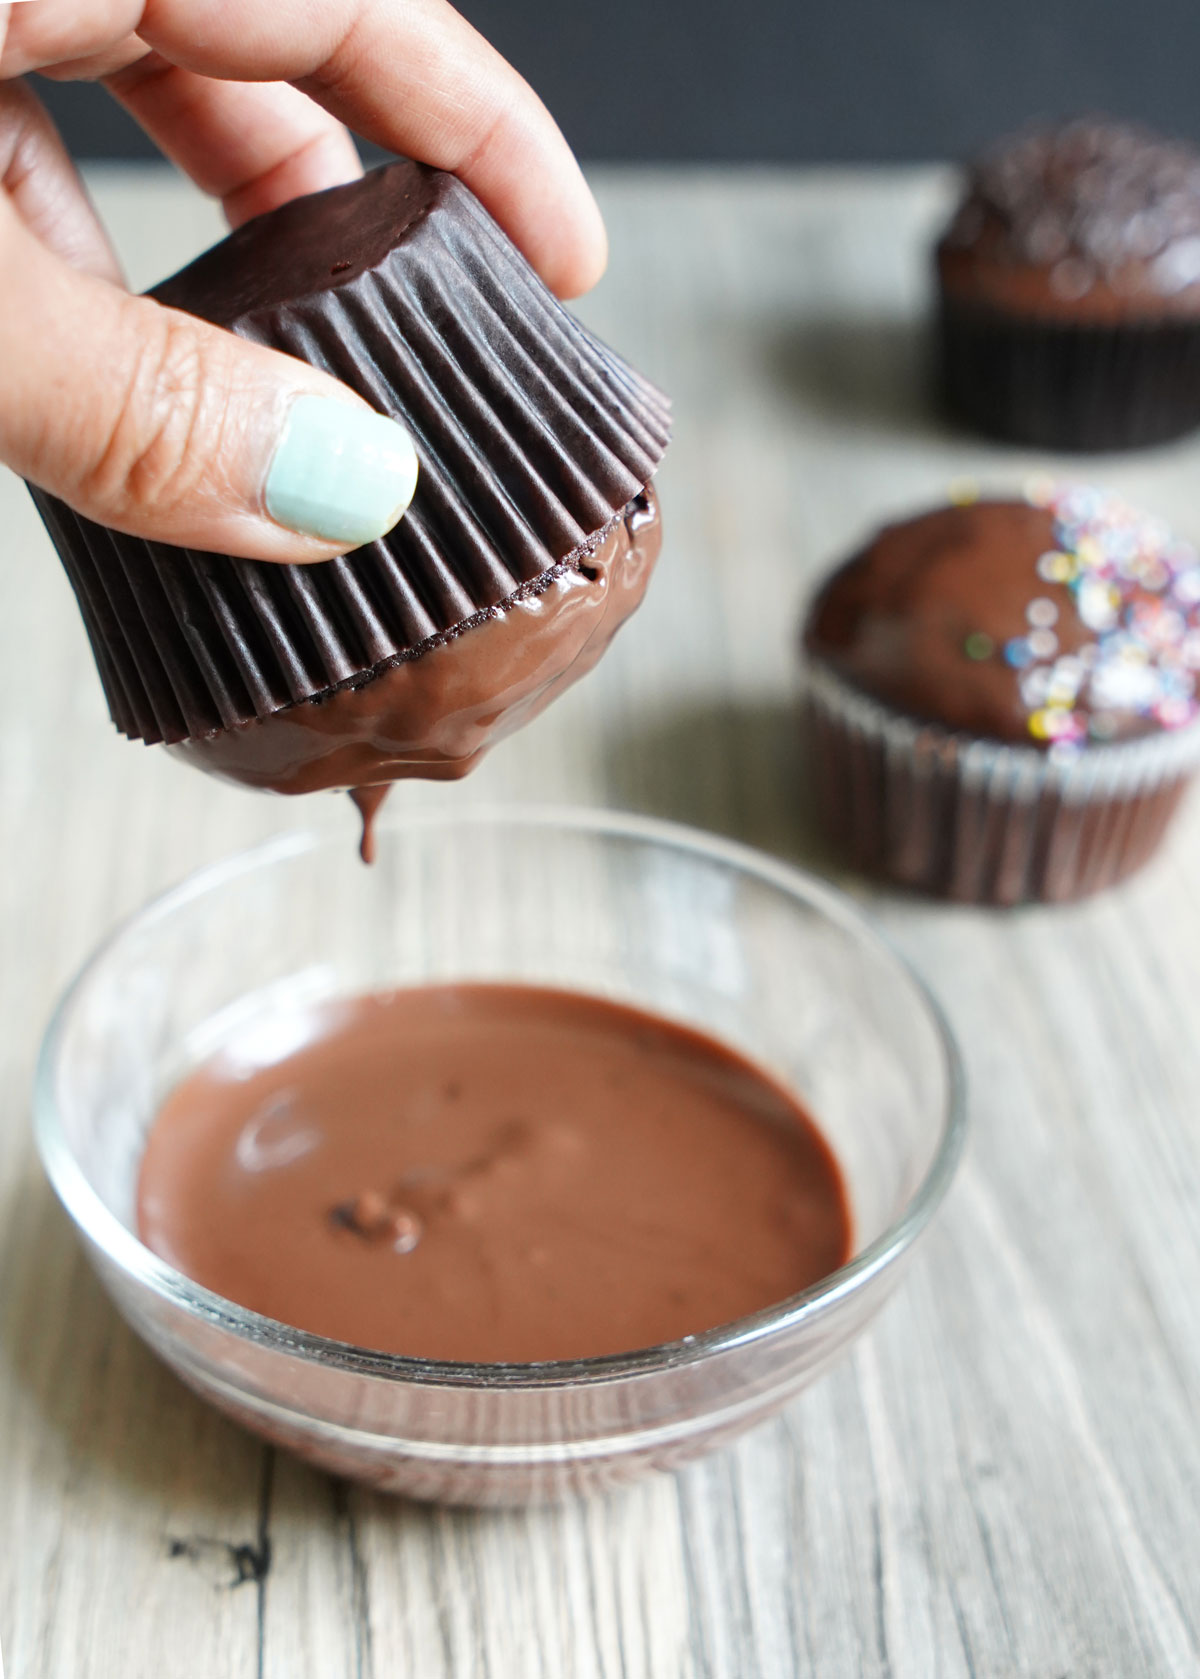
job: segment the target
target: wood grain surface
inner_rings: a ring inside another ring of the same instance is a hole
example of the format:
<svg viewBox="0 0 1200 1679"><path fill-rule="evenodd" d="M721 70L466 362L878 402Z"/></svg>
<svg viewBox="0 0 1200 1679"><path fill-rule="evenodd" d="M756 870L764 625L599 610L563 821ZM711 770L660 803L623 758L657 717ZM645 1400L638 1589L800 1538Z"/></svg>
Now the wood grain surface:
<svg viewBox="0 0 1200 1679"><path fill-rule="evenodd" d="M974 1133L958 1184L899 1293L850 1358L774 1423L699 1466L592 1502L529 1513L442 1513L359 1492L267 1450L201 1406L132 1338L103 1296L41 1175L29 1135L29 1092L38 1038L62 984L113 919L195 866L289 826L316 824L354 833L344 800L282 801L228 789L113 735L68 588L20 484L1 479L0 757L0 1639L13 1679L708 1679L1173 1676L1200 1675L1200 832L1194 804L1153 869L1122 891L1079 909L998 914L928 906L846 882L924 973L947 1007L967 1061ZM921 339L926 240L944 206L947 180L937 172L641 172L599 178L613 238L613 270L582 312L676 397L679 435L660 479L668 546L650 599L595 675L460 786L401 789L414 806L486 799L584 801L644 809L723 831L839 876L811 837L797 765L793 697L794 621L814 580L871 522L939 498L954 477L1010 488L1041 460L948 433L927 409ZM138 285L182 262L218 230L213 210L167 175L104 172L92 181ZM1200 442L1086 467L1200 537Z"/></svg>

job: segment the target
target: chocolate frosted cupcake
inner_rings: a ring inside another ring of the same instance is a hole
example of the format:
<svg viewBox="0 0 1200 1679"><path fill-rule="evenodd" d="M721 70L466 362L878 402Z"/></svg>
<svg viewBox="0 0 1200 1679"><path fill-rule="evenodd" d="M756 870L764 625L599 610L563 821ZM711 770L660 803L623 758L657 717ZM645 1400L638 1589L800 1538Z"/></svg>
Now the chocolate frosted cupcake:
<svg viewBox="0 0 1200 1679"><path fill-rule="evenodd" d="M116 726L129 737L172 745L199 766L253 785L298 793L324 787L379 788L404 775L454 777L592 665L643 594L660 542L652 479L669 437L668 401L564 310L468 190L452 175L405 161L376 170L358 182L293 202L246 225L154 291L155 298L326 369L411 431L420 465L410 510L388 536L343 558L305 566L277 565L167 547L92 525L40 490L33 492L75 589Z"/></svg>
<svg viewBox="0 0 1200 1679"><path fill-rule="evenodd" d="M946 507L886 528L826 581L805 622L808 735L820 819L857 867L934 895L988 904L1073 900L1119 881L1151 857L1200 757L1197 675L1200 670L1200 555L1115 495L1087 488L1039 486L1026 499Z"/></svg>
<svg viewBox="0 0 1200 1679"><path fill-rule="evenodd" d="M1109 450L1159 443L1200 425L1200 152L1135 128L1102 122L1077 122L1056 128L1033 130L1001 143L971 168L963 201L938 246L940 380L945 402L955 415L991 436L1050 449Z"/></svg>

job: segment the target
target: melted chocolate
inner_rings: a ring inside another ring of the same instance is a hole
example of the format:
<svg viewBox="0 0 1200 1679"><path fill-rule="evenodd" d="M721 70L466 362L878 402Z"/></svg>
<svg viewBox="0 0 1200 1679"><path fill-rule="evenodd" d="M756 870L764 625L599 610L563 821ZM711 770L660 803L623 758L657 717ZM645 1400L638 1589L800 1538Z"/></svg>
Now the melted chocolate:
<svg viewBox="0 0 1200 1679"><path fill-rule="evenodd" d="M360 857L364 864L374 864L376 853L374 826L377 815L390 790L390 784L352 787L350 796L359 813L361 820Z"/></svg>
<svg viewBox="0 0 1200 1679"><path fill-rule="evenodd" d="M661 545L661 527L654 490L648 488L584 553L419 657L400 661L363 684L284 709L270 717L176 745L170 749L205 770L246 784L286 794L332 788L354 788L364 819L363 859L371 853L370 824L390 782L409 777L452 780L466 774L490 746L538 714L550 701L594 666L623 622L640 603Z"/></svg>
<svg viewBox="0 0 1200 1679"><path fill-rule="evenodd" d="M149 1136L138 1186L138 1229L146 1244L186 1274L227 1298L298 1328L393 1353L468 1362L525 1362L619 1353L695 1334L780 1302L840 1267L851 1251L845 1190L830 1150L797 1100L762 1070L709 1037L631 1008L588 996L521 986L464 984L395 991L330 1005L304 1022L303 1048L266 1064L236 1044L192 1073L166 1101Z"/></svg>

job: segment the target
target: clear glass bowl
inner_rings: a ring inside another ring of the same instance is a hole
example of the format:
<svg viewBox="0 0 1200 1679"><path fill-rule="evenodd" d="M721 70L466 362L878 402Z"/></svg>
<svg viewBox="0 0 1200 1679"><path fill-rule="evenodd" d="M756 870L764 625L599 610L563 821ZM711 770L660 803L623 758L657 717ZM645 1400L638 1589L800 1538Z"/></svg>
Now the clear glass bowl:
<svg viewBox="0 0 1200 1679"><path fill-rule="evenodd" d="M378 862L364 869L346 839L294 835L201 872L133 917L91 958L62 1001L44 1039L34 1102L42 1161L106 1288L131 1325L198 1393L244 1424L329 1470L420 1499L479 1504L547 1499L697 1456L776 1411L834 1360L879 1307L950 1182L965 1126L957 1058L939 1013L919 981L841 896L813 878L741 847L667 824L599 812L459 812L394 816L380 823ZM542 982L622 999L708 1030L772 1069L805 1098L837 1154L848 1183L855 1224L854 1259L819 1285L754 1316L674 1344L591 1360L535 1365L441 1364L386 1355L306 1334L245 1310L198 1286L147 1250L133 1234L135 1181L146 1132L166 1091L233 1032L273 1033L284 1052L297 1012L323 1000L388 987L467 978Z"/></svg>

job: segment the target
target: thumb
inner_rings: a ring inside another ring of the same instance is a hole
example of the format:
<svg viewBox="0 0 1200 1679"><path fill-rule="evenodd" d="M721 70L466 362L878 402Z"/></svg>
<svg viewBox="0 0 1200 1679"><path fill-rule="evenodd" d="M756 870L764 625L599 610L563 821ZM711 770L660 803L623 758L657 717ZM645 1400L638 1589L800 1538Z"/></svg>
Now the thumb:
<svg viewBox="0 0 1200 1679"><path fill-rule="evenodd" d="M409 433L333 379L306 364L73 269L42 245L0 193L0 460L90 519L151 540L266 560L302 562L329 558L384 535L401 518L415 487L418 463Z"/></svg>

